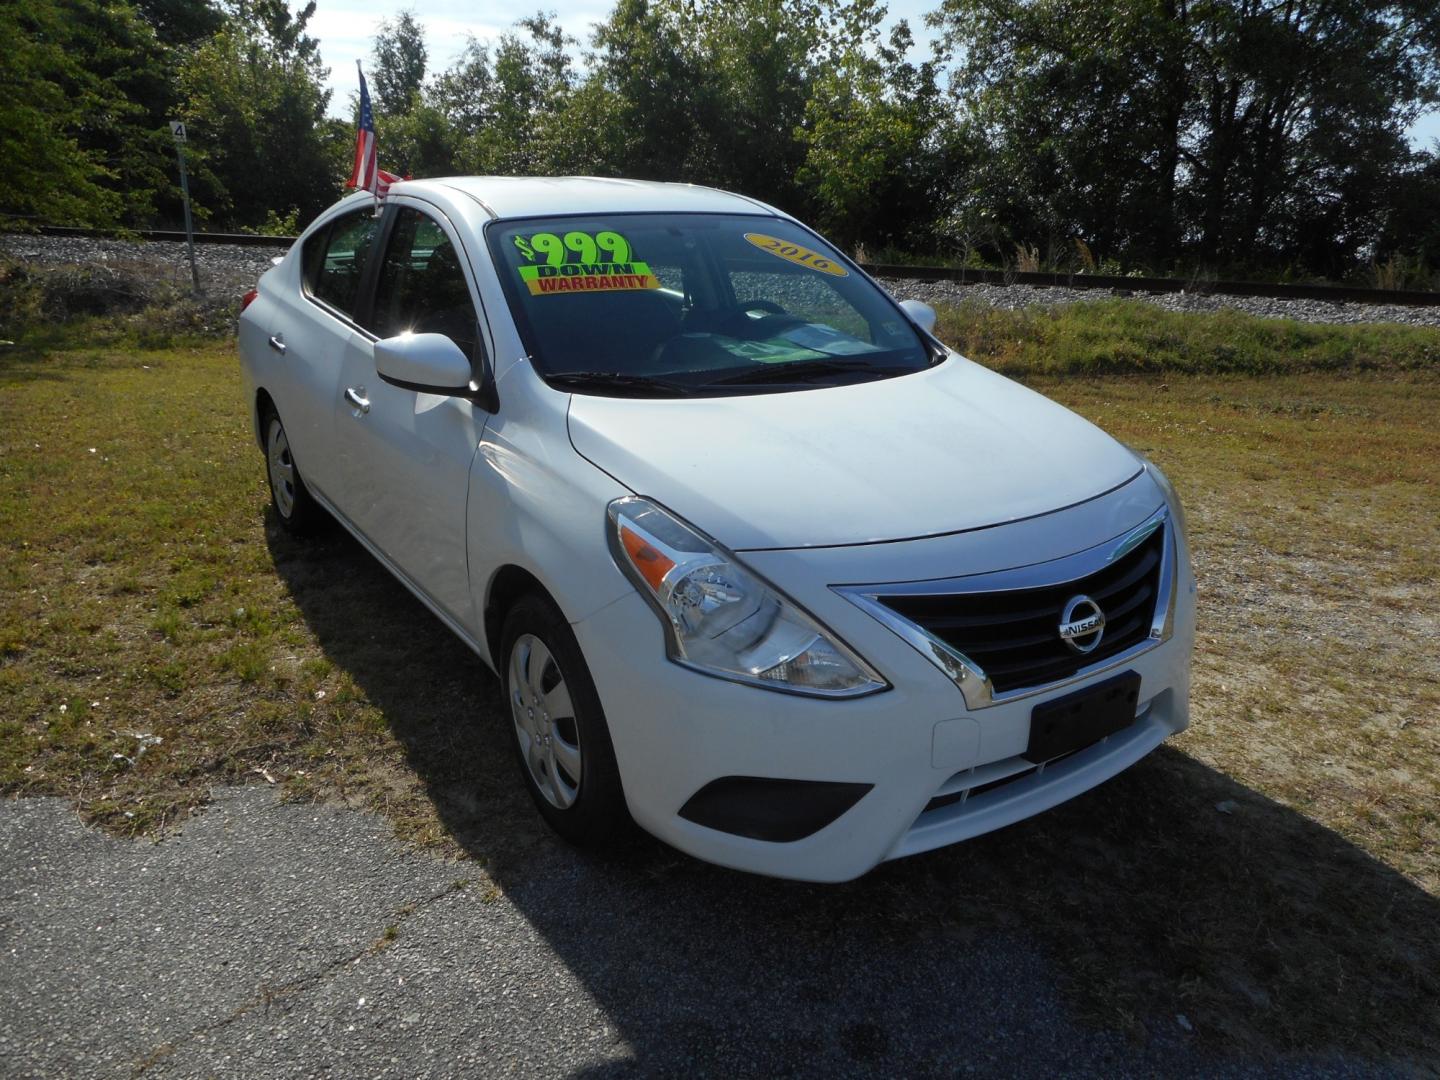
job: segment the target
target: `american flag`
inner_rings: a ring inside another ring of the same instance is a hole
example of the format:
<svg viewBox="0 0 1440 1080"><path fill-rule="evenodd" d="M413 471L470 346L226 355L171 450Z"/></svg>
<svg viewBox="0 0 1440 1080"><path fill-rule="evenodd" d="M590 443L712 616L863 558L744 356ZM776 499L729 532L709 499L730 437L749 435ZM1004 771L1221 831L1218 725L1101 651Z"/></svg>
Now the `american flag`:
<svg viewBox="0 0 1440 1080"><path fill-rule="evenodd" d="M376 139L372 106L363 72L357 60L360 88L360 116L352 174L345 187L373 192L377 199L385 197L391 184L399 182L402 178L378 167Z"/></svg>

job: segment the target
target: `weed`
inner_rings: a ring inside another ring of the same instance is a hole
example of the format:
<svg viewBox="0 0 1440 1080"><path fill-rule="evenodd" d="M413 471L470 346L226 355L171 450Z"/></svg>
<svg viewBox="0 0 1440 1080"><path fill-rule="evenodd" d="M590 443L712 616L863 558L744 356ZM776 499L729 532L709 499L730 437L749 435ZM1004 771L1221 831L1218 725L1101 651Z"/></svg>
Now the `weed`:
<svg viewBox="0 0 1440 1080"><path fill-rule="evenodd" d="M1028 308L1012 311L971 303L939 310L937 333L965 355L1010 375L1167 373L1263 375L1302 372L1402 371L1440 368L1440 329L1392 324L1324 325L1255 317L1229 310L1213 313L1181 313L1127 300L1110 300L1044 308Z"/></svg>

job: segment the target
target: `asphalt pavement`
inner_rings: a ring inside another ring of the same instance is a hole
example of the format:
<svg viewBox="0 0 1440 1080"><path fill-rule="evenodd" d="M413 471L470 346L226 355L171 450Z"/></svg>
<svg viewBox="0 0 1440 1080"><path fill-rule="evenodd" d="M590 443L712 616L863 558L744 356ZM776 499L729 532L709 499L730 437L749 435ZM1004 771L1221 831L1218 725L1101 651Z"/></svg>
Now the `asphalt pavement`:
<svg viewBox="0 0 1440 1080"><path fill-rule="evenodd" d="M1248 1062L1207 1057L1183 1031L1136 1042L1077 1022L1058 992L1050 963L1035 944L1007 935L961 938L939 928L896 931L881 918L815 919L814 889L716 871L668 873L676 856L654 844L619 859L585 855L543 838L499 882L474 862L442 860L398 843L385 821L351 810L281 802L273 788L219 790L212 805L162 841L114 839L84 826L64 799L0 800L0 1074L7 1076L696 1076L1358 1076L1381 1074L1337 1059Z"/></svg>

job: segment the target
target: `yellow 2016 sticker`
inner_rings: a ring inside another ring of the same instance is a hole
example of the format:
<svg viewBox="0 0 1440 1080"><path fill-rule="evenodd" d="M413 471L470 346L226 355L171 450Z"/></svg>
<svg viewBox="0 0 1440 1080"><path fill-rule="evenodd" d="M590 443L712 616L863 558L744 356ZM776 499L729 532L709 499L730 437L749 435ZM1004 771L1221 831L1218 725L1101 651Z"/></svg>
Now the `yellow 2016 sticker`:
<svg viewBox="0 0 1440 1080"><path fill-rule="evenodd" d="M819 253L793 243L762 234L754 233L745 233L744 238L751 244L775 256L801 266L838 277L848 277L848 271L833 260Z"/></svg>
<svg viewBox="0 0 1440 1080"><path fill-rule="evenodd" d="M601 291L621 291L659 289L661 284L646 262L589 263L565 263L553 265L521 266L517 268L531 295L546 295Z"/></svg>

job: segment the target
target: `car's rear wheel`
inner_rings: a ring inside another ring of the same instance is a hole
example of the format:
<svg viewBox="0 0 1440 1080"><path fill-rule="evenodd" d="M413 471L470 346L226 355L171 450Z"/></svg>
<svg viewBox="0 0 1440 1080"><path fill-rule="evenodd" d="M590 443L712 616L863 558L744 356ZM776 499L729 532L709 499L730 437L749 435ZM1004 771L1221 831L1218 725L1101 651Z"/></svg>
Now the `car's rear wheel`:
<svg viewBox="0 0 1440 1080"><path fill-rule="evenodd" d="M511 717L522 776L540 813L558 834L575 844L596 844L617 835L629 821L607 724L592 679L573 633L562 614L547 600L532 594L517 601L506 617L502 633L502 682Z"/></svg>
<svg viewBox="0 0 1440 1080"><path fill-rule="evenodd" d="M267 472L272 504L278 519L289 530L297 534L305 534L313 531L322 520L323 511L310 495L298 468L283 424L273 408L267 406L262 415L262 430L264 434Z"/></svg>

